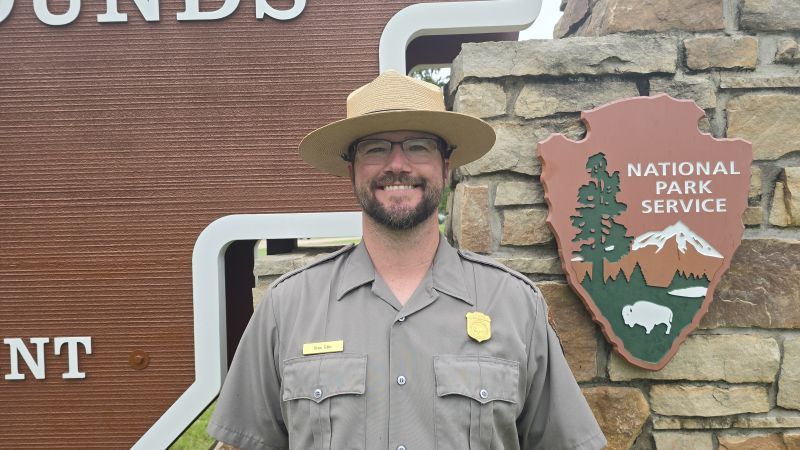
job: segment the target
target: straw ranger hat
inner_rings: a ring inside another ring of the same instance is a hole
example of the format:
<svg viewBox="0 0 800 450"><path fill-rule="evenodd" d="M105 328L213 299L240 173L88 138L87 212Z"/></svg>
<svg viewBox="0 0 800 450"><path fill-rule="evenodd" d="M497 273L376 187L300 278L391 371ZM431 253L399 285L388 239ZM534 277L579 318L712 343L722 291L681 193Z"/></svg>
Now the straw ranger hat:
<svg viewBox="0 0 800 450"><path fill-rule="evenodd" d="M388 70L369 83L353 91L347 98L347 118L324 126L308 134L301 142L299 148L300 156L307 162L318 169L337 176L347 176L347 162L341 159L354 141L367 135L396 130L412 130L430 133L442 137L454 150L449 159L451 167L461 166L479 158L490 150L495 140L495 132L489 124L475 117L445 110L443 93L438 86Z"/></svg>

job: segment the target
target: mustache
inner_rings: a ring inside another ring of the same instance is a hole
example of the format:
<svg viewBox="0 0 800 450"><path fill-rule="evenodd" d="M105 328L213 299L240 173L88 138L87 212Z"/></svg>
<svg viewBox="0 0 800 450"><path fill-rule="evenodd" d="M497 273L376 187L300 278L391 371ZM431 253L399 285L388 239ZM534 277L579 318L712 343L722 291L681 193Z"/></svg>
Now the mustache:
<svg viewBox="0 0 800 450"><path fill-rule="evenodd" d="M392 184L413 185L418 185L424 187L426 184L424 179L420 177L415 177L404 174L393 174L389 173L381 176L375 179L370 183L370 188L375 189Z"/></svg>

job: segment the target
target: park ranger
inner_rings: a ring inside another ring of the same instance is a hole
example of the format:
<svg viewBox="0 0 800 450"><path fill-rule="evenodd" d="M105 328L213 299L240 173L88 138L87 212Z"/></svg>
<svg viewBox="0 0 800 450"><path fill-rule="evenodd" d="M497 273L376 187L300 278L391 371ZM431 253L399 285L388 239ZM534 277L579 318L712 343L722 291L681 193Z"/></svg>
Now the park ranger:
<svg viewBox="0 0 800 450"><path fill-rule="evenodd" d="M438 232L437 207L450 169L478 159L492 147L496 136L490 125L474 117L446 111L439 87L388 71L347 97L347 118L313 131L300 144L300 156L314 167L337 176L349 176L363 211L363 241L277 279L256 311L241 340L209 425L210 434L223 442L246 449L384 449L399 450L464 449L601 449L606 442L566 363L557 337L548 324L546 306L538 289L524 277L483 256L454 249Z"/></svg>

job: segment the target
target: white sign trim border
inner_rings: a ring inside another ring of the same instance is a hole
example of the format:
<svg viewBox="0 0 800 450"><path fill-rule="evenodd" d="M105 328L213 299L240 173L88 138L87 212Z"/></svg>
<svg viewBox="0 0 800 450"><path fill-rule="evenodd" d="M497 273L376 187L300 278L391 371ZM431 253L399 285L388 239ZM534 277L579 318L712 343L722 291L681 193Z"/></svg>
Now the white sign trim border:
<svg viewBox="0 0 800 450"><path fill-rule="evenodd" d="M539 15L543 0L485 0L479 1L436 3L422 3L411 5L401 10L390 19L381 36L379 44L379 67L381 73L388 69L392 69L400 73L406 73L406 49L410 42L417 37L429 35L448 35L520 31L529 27Z"/></svg>

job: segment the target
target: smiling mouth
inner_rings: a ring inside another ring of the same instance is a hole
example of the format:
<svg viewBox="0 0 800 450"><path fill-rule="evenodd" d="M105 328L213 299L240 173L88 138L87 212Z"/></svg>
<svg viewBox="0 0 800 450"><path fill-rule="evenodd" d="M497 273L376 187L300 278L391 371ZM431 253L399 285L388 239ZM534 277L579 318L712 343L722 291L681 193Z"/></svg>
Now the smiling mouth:
<svg viewBox="0 0 800 450"><path fill-rule="evenodd" d="M383 189L387 191L408 190L413 189L417 187L413 185L390 185L388 186L383 186Z"/></svg>

